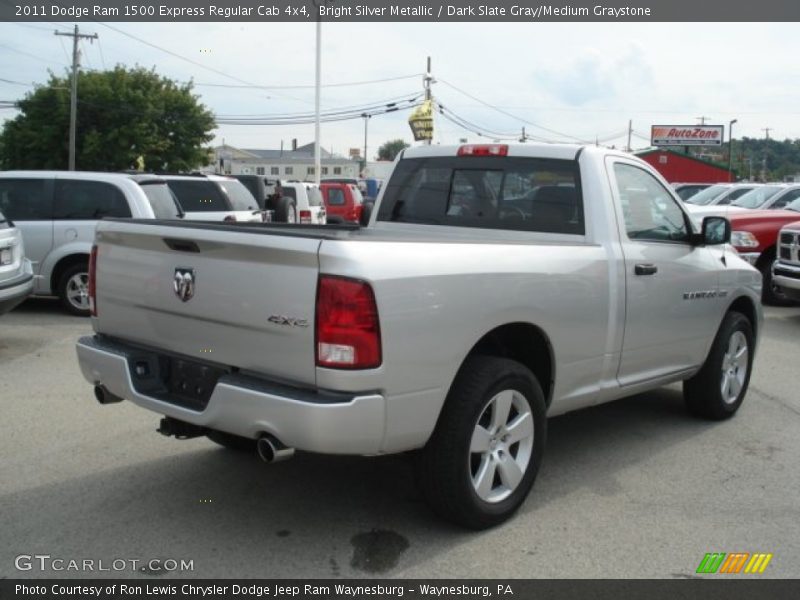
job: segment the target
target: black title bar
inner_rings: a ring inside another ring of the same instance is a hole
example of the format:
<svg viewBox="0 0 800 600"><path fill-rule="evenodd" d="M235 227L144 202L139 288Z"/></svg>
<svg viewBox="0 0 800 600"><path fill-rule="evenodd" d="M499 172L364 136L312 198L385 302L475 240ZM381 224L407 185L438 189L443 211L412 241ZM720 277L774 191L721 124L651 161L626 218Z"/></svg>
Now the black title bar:
<svg viewBox="0 0 800 600"><path fill-rule="evenodd" d="M638 0L629 2L576 0L561 2L526 0L501 0L485 2L462 0L441 1L437 0L273 0L220 0L213 2L190 0L42 0L0 0L0 21L87 21L238 22L338 21L357 22L518 22L522 23L555 22L775 22L800 21L800 2L785 0L760 0L756 2L740 2L733 0ZM677 31L674 42L681 38Z"/></svg>

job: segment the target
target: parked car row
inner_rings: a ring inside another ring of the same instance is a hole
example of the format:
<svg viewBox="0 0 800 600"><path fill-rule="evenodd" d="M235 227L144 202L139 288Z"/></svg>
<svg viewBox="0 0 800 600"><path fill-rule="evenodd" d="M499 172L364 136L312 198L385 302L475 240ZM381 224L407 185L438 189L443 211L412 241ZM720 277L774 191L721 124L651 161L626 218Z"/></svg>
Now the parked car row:
<svg viewBox="0 0 800 600"><path fill-rule="evenodd" d="M327 181L320 186L304 182L272 180L258 176L231 177L206 174L163 174L48 171L0 171L0 313L9 311L28 295L57 296L66 310L75 315L89 315L88 275L89 259L97 221L106 217L121 218L238 222L273 222L325 225L330 214L333 222L357 222L371 213L371 204L366 205L357 184Z"/></svg>

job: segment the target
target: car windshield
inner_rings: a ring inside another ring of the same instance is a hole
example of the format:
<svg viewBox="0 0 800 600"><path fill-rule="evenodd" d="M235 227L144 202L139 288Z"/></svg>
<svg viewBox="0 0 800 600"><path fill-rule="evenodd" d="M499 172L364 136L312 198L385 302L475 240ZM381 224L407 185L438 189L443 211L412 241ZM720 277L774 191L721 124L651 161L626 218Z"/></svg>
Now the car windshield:
<svg viewBox="0 0 800 600"><path fill-rule="evenodd" d="M687 185L683 186L675 191L682 200L686 201L690 198L709 186L700 184L696 186L692 185Z"/></svg>
<svg viewBox="0 0 800 600"><path fill-rule="evenodd" d="M11 225L4 215L3 214L1 210L0 213L0 229L8 229Z"/></svg>
<svg viewBox="0 0 800 600"><path fill-rule="evenodd" d="M252 193L238 180L227 180L220 181L219 185L228 196L233 210L238 211L251 211L258 210L258 205Z"/></svg>
<svg viewBox="0 0 800 600"><path fill-rule="evenodd" d="M732 206L754 209L760 207L770 198L783 189L781 186L761 186L747 192L731 203Z"/></svg>
<svg viewBox="0 0 800 600"><path fill-rule="evenodd" d="M728 185L713 185L693 195L685 201L688 203L698 205L706 205L710 204L728 188Z"/></svg>
<svg viewBox="0 0 800 600"><path fill-rule="evenodd" d="M154 182L141 182L140 186L146 195L155 215L156 219L172 219L179 218L183 213L175 196L165 182L152 181Z"/></svg>

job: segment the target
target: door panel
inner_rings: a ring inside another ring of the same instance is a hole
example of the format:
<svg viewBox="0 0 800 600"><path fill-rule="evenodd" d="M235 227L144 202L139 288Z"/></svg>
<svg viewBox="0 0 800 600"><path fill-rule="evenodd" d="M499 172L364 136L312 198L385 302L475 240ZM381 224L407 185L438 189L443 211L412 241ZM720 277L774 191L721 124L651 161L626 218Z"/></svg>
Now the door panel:
<svg viewBox="0 0 800 600"><path fill-rule="evenodd" d="M623 386L695 367L702 363L710 337L714 335L724 299L719 296L719 260L708 248L691 245L688 240L689 229L688 220L679 205L658 179L637 165L618 159L610 159L609 173L614 192L626 273L626 314L622 356L617 377Z"/></svg>

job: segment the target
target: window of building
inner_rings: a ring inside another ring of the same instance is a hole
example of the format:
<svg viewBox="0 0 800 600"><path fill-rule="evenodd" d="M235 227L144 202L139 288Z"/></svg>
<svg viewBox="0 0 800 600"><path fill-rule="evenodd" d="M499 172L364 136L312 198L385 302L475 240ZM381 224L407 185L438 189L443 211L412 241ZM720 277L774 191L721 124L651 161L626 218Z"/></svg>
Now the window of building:
<svg viewBox="0 0 800 600"><path fill-rule="evenodd" d="M314 175L315 173L315 167L308 167L307 170L307 174L310 175Z"/></svg>
<svg viewBox="0 0 800 600"><path fill-rule="evenodd" d="M257 167L256 170L256 174L259 175L264 175L265 173L265 168L263 167Z"/></svg>
<svg viewBox="0 0 800 600"><path fill-rule="evenodd" d="M322 167L321 170L321 174L324 175L328 175L328 167Z"/></svg>
<svg viewBox="0 0 800 600"><path fill-rule="evenodd" d="M334 175L341 175L342 171L341 167L334 167L333 170Z"/></svg>
<svg viewBox="0 0 800 600"><path fill-rule="evenodd" d="M271 167L270 170L270 174L273 175L279 175L279 167Z"/></svg>
<svg viewBox="0 0 800 600"><path fill-rule="evenodd" d="M288 175L292 175L293 173L293 167L285 167L285 174Z"/></svg>

